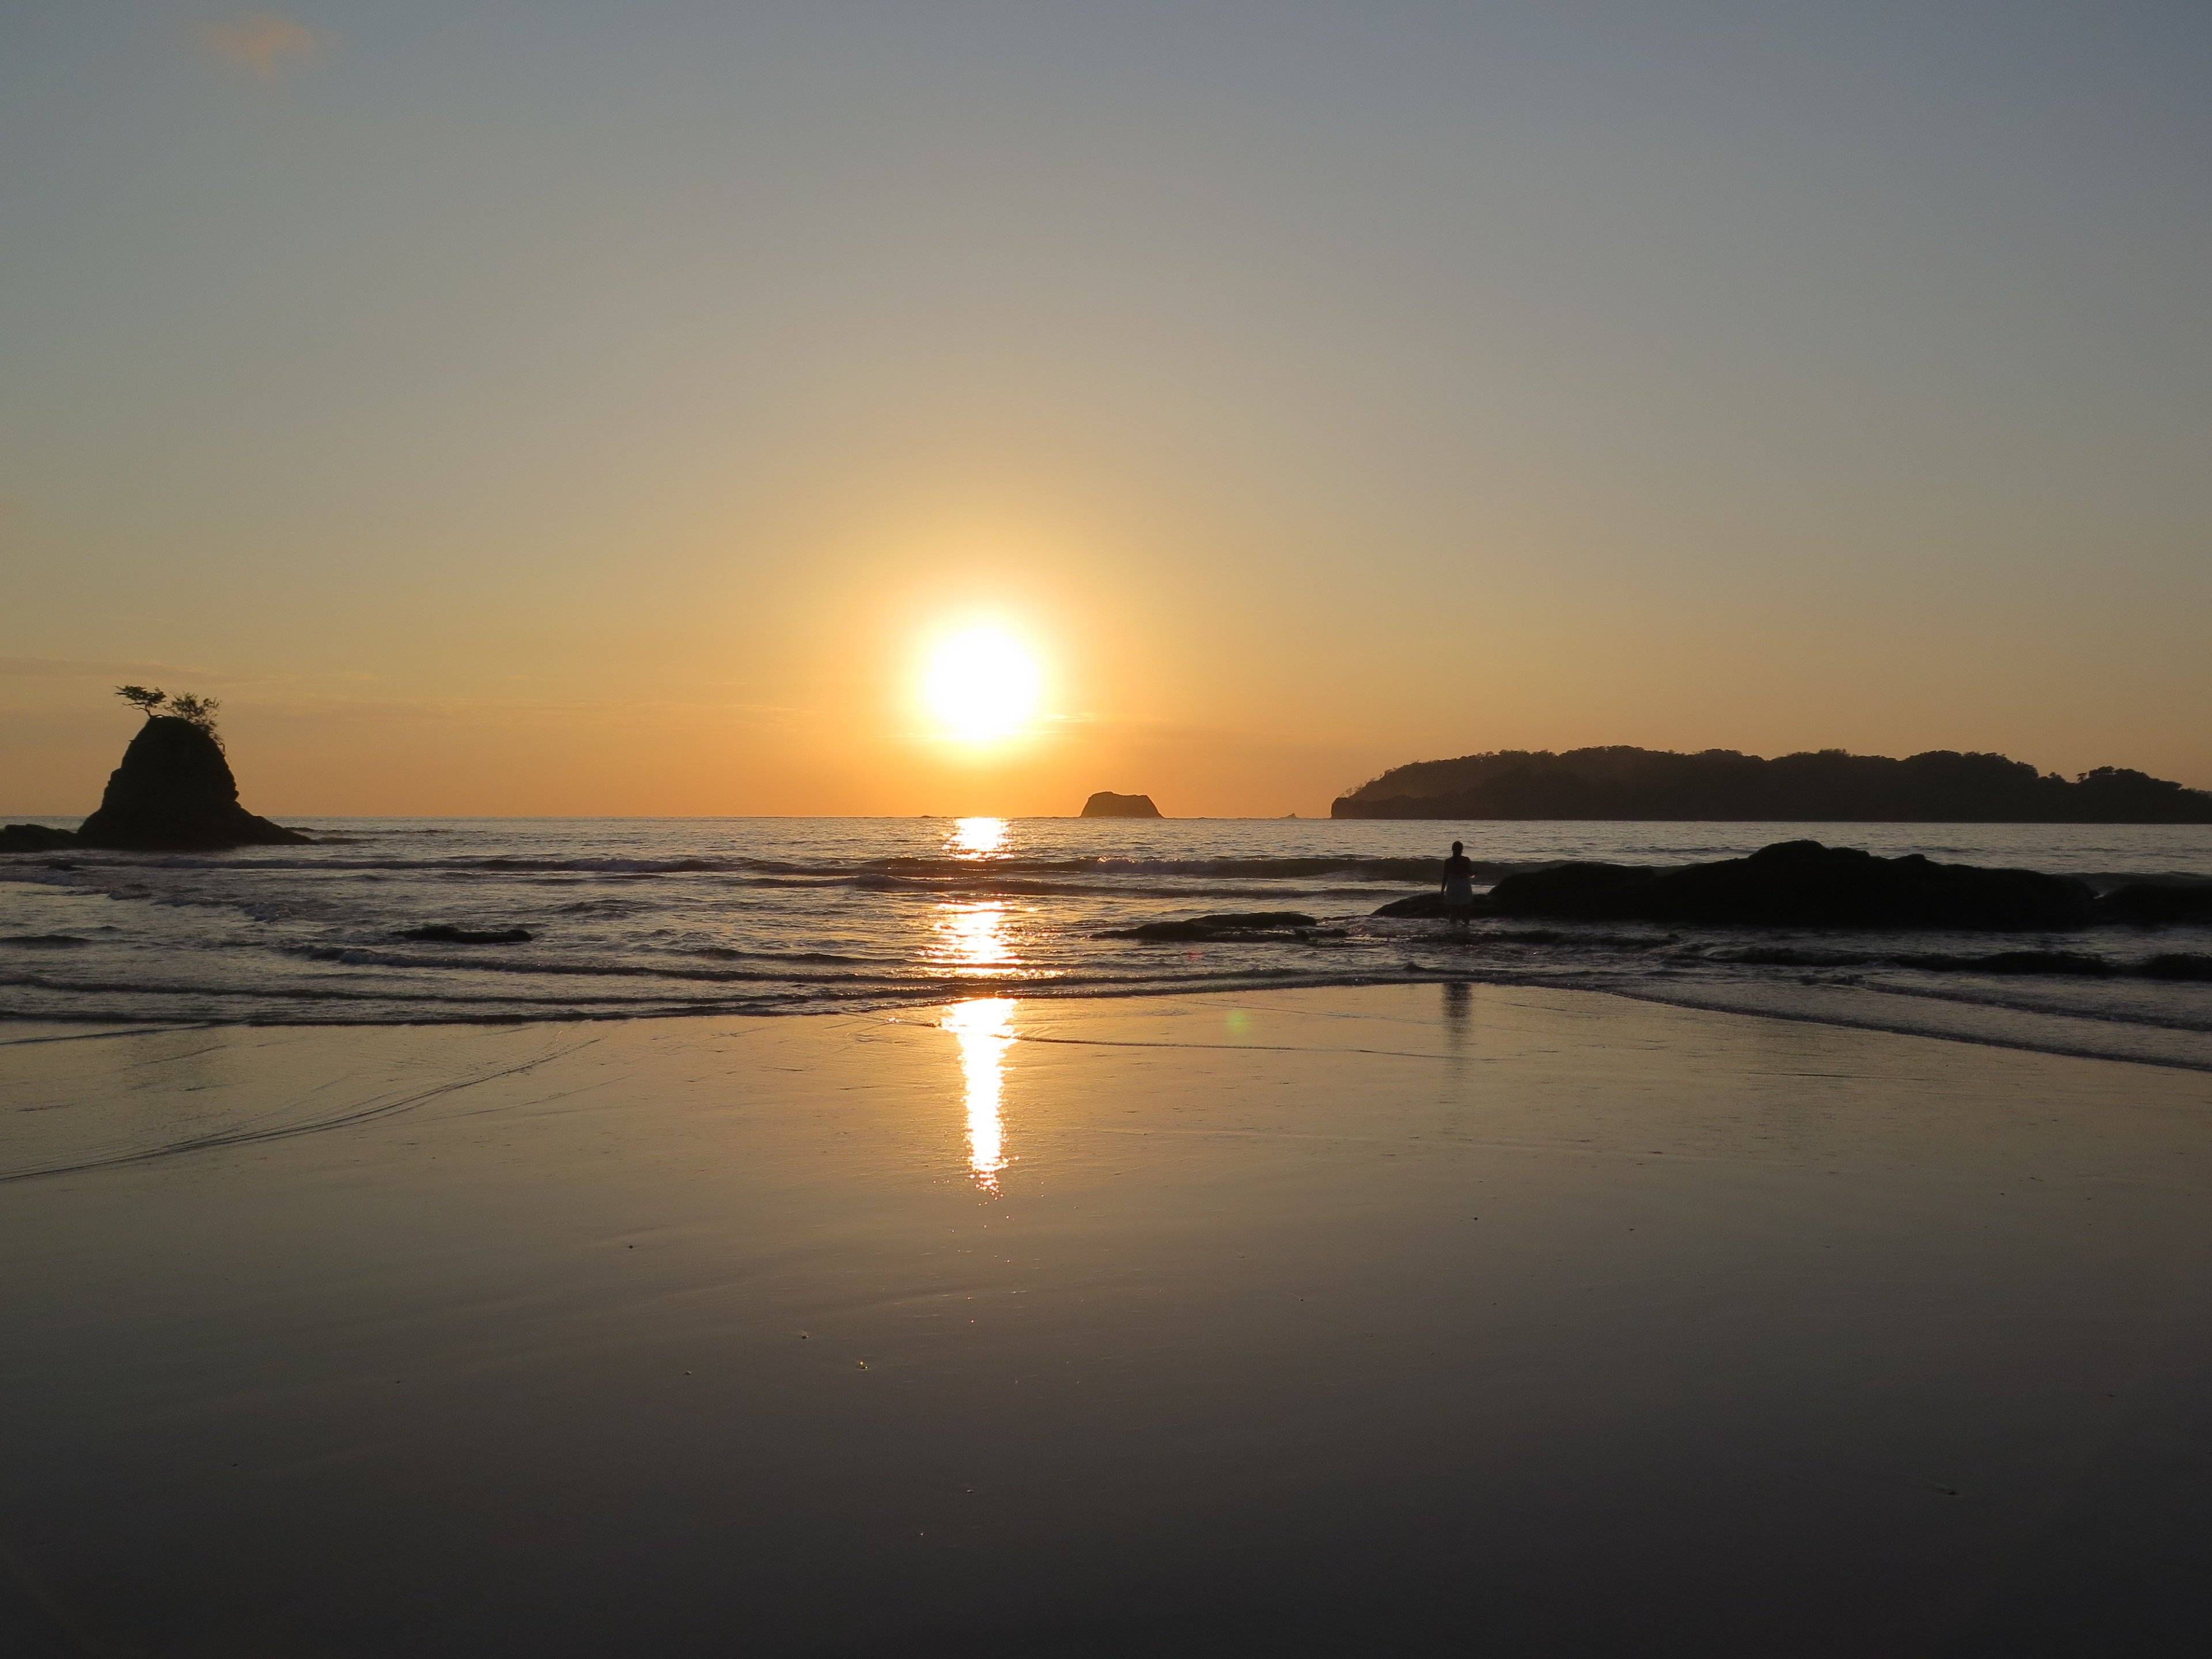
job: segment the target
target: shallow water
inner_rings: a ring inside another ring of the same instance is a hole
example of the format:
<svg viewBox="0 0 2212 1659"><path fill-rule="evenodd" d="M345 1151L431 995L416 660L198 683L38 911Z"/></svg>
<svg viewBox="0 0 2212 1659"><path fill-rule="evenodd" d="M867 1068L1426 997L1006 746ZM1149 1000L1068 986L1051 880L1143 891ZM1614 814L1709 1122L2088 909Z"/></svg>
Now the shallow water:
<svg viewBox="0 0 2212 1659"><path fill-rule="evenodd" d="M848 819L299 820L319 844L195 857L77 853L0 864L0 1017L108 1020L375 1024L815 1012L979 996L1109 994L1438 977L1584 986L1815 1019L1929 1030L1984 1041L2212 1066L2212 985L2141 977L2151 957L2212 953L2212 929L2106 929L2047 935L1851 934L1492 922L1459 943L1433 923L1373 919L1381 902L1429 886L1450 839L1463 838L1487 878L1568 858L1670 864L1737 854L1790 838L2073 874L2102 884L2142 875L2212 878L2212 827L1268 821L1265 820ZM1143 920L1270 908L1311 914L1320 925L1300 939L1160 946L1097 936ZM2106 975L1977 971L1972 959L2002 952L2072 953L2113 970ZM529 942L496 945L408 939L408 931L440 926L530 930Z"/></svg>

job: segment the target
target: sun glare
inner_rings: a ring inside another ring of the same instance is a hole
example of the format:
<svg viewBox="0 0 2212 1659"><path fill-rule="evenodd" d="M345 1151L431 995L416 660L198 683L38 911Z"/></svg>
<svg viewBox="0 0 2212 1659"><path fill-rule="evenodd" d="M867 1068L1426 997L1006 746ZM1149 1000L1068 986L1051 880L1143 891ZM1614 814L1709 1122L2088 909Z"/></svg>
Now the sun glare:
<svg viewBox="0 0 2212 1659"><path fill-rule="evenodd" d="M963 854L980 855L1002 850L1007 837L1007 823L1004 818L990 817L969 817L956 820L953 834L949 839L948 848Z"/></svg>
<svg viewBox="0 0 2212 1659"><path fill-rule="evenodd" d="M994 628L975 628L944 640L931 654L923 683L923 702L943 734L966 744L987 744L1015 735L1029 726L1038 711L1042 696L1042 676L1035 657L1015 639Z"/></svg>

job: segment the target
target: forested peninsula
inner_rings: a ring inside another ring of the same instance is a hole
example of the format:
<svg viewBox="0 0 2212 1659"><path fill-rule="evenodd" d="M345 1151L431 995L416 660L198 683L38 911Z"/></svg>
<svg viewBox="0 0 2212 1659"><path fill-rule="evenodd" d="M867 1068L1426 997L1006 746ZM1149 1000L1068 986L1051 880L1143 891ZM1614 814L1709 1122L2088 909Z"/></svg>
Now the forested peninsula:
<svg viewBox="0 0 2212 1659"><path fill-rule="evenodd" d="M1335 818L1547 820L1739 820L1778 822L1916 822L2172 823L2212 823L2212 793L2129 769L2105 766L2069 779L1998 754L1934 750L1900 759L1829 750L1765 758L1723 749L1689 754L1609 745L1561 752L1505 750L1397 766L1333 802Z"/></svg>

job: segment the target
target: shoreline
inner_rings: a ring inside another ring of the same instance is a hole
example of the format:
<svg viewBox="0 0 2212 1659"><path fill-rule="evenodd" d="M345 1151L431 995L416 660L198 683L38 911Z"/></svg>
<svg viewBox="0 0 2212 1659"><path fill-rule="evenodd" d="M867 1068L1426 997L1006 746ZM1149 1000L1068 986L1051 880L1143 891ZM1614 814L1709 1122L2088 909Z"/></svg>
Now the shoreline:
<svg viewBox="0 0 2212 1659"><path fill-rule="evenodd" d="M2196 1027L2140 1019L2105 1021L2057 1011L2000 1007L1930 991L1837 985L1787 987L1781 995L1818 1006L1790 1006L1768 987L1572 983L1563 975L1461 973L1409 964L1402 973L1346 975L1255 974L1249 983L1167 983L1116 989L1088 986L1056 989L1050 981L979 981L963 994L947 995L942 987L851 1008L818 1007L783 1010L702 1008L634 1012L507 1013L410 1020L335 1019L136 1020L99 1014L0 1014L0 1049L21 1040L7 1034L20 1028L97 1026L123 1036L141 1030L354 1030L591 1027L703 1020L863 1018L984 999L1055 1004L1140 1002L1177 997L1215 997L1422 985L1453 985L1607 996L1662 1006L1966 1044L1981 1048L2212 1074L2212 1033Z"/></svg>

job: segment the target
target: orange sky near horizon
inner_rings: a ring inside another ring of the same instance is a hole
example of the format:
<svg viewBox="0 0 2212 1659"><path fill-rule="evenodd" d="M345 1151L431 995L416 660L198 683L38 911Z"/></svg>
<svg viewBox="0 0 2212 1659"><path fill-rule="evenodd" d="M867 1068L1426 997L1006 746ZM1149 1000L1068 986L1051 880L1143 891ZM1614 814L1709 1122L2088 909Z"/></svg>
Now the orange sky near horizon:
<svg viewBox="0 0 2212 1659"><path fill-rule="evenodd" d="M2212 39L2203 9L2122 3L2090 35L2029 8L2001 36L1902 5L1823 5L1711 28L1662 7L1471 12L1418 5L1099 9L660 4L505 12L404 0L369 12L24 10L0 26L0 217L12 228L0 331L0 814L88 812L132 727L118 680L216 695L248 806L273 815L1065 814L1098 788L1150 793L1170 816L1310 814L1391 764L1502 748L1992 750L2065 774L2113 763L2212 788L2212 423L2207 110L2191 67ZM1032 642L1045 680L1032 732L977 750L930 728L917 694L932 643L981 621Z"/></svg>
<svg viewBox="0 0 2212 1659"><path fill-rule="evenodd" d="M1395 763L1487 750L1615 743L1772 754L1826 747L1899 755L1929 748L1992 749L2064 773L2115 763L2212 786L2212 744L2201 724L2147 718L2212 691L2181 638L2141 653L2054 623L2063 586L2021 581L1960 612L1942 577L1890 574L1917 603L1855 594L1848 578L1827 578L1825 611L1774 591L1714 596L1625 566L1583 573L1571 614L1561 614L1562 566L1528 531L1469 555L1441 597L1401 588L1378 604L1370 573L1341 548L1231 565L1179 553L1185 531L1095 510L989 520L922 501L760 531L801 550L772 563L708 539L665 556L528 575L518 560L412 572L392 584L371 564L335 585L264 567L240 585L204 593L182 576L155 580L124 619L143 656L0 659L0 773L15 813L88 811L136 720L111 689L126 678L216 694L248 805L292 815L1071 814L1094 789L1149 793L1170 816L1324 816L1332 798ZM1044 672L1042 714L1025 736L978 747L948 740L921 704L932 644L981 622L1029 641ZM1215 520L1202 535L1256 543L1261 526ZM2186 612L2146 623L2185 635ZM241 591L258 587L252 617L238 617Z"/></svg>

